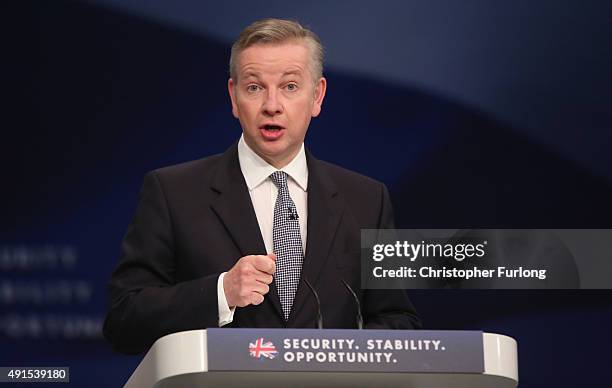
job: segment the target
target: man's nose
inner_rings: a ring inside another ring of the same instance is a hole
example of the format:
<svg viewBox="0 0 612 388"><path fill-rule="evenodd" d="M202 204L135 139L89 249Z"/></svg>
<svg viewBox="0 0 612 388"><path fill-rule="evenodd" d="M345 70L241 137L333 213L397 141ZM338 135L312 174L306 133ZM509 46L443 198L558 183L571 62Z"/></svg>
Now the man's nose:
<svg viewBox="0 0 612 388"><path fill-rule="evenodd" d="M283 107L281 102L278 97L276 90L268 90L266 94L265 100L262 106L263 113L272 116L279 114L283 112Z"/></svg>

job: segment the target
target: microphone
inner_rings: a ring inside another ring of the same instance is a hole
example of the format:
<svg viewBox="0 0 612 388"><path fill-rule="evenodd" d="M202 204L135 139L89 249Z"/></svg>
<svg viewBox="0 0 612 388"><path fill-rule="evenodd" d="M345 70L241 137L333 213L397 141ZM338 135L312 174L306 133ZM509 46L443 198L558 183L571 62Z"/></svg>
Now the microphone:
<svg viewBox="0 0 612 388"><path fill-rule="evenodd" d="M321 306L319 297L313 286L310 283L306 277L303 277L304 281L314 296L316 301L317 307L317 328L322 330L323 326L323 320L321 310Z"/></svg>
<svg viewBox="0 0 612 388"><path fill-rule="evenodd" d="M292 207L288 207L288 212L290 213L288 218L290 219L288 220L295 220L299 219L299 216L296 209Z"/></svg>
<svg viewBox="0 0 612 388"><path fill-rule="evenodd" d="M342 282L352 295L353 295L357 309L357 313L356 317L357 327L359 330L363 329L363 320L361 312L361 308L359 299L356 294L347 282L343 279L341 279Z"/></svg>

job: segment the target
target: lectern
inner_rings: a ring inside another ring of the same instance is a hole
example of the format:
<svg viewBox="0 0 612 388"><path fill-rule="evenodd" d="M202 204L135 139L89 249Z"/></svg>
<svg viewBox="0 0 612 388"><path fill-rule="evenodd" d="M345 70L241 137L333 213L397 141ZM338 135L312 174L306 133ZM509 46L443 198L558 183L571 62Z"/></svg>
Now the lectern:
<svg viewBox="0 0 612 388"><path fill-rule="evenodd" d="M472 388L509 388L518 386L517 342L513 339L503 335L473 331L375 330L303 329L219 329L187 331L168 335L156 341L127 382L125 388L224 387L338 387L355 388L359 387Z"/></svg>

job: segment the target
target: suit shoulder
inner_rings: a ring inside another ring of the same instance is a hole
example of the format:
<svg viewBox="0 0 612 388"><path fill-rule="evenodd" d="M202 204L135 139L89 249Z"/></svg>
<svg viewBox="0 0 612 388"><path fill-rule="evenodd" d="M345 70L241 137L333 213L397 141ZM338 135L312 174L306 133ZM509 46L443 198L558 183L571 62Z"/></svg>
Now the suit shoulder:
<svg viewBox="0 0 612 388"><path fill-rule="evenodd" d="M149 172L147 175L153 175L157 177L161 180L175 180L190 179L197 175L200 179L210 174L214 169L223 154L214 155L202 158L173 165L162 167Z"/></svg>
<svg viewBox="0 0 612 388"><path fill-rule="evenodd" d="M383 183L370 177L328 162L319 160L323 168L324 168L335 183L342 187L363 191L364 190L375 190L379 191L383 185Z"/></svg>
<svg viewBox="0 0 612 388"><path fill-rule="evenodd" d="M321 170L325 171L325 175L331 180L347 207L348 212L360 228L377 228L383 225L391 225L394 223L388 219L393 217L392 216L388 193L385 185L381 182L361 174L327 162L321 162Z"/></svg>

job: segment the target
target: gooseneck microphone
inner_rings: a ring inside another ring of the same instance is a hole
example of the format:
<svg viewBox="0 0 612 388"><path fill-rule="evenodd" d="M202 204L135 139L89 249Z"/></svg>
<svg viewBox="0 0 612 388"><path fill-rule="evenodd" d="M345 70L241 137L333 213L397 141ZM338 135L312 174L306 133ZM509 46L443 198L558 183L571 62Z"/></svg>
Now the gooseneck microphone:
<svg viewBox="0 0 612 388"><path fill-rule="evenodd" d="M317 328L322 330L323 326L323 321L321 309L321 305L320 300L318 294L313 287L306 277L303 277L304 281L314 296L316 301L317 307Z"/></svg>
<svg viewBox="0 0 612 388"><path fill-rule="evenodd" d="M356 294L347 282L343 279L341 279L342 282L352 295L353 295L357 309L357 313L356 317L357 327L359 330L363 329L363 320L362 316L360 303L359 299Z"/></svg>

